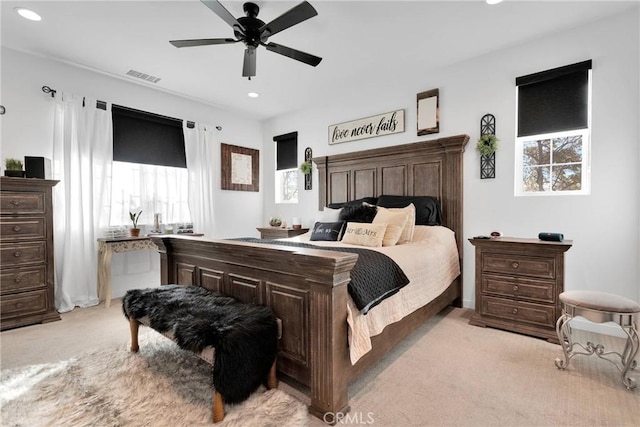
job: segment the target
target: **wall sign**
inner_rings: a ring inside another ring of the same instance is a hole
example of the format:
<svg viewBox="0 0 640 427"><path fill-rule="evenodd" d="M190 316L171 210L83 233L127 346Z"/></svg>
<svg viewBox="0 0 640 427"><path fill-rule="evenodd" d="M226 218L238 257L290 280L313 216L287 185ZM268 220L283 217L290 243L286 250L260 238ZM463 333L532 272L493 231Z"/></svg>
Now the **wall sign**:
<svg viewBox="0 0 640 427"><path fill-rule="evenodd" d="M328 131L328 141L330 145L363 139L404 132L404 109L402 109L382 114L329 126Z"/></svg>

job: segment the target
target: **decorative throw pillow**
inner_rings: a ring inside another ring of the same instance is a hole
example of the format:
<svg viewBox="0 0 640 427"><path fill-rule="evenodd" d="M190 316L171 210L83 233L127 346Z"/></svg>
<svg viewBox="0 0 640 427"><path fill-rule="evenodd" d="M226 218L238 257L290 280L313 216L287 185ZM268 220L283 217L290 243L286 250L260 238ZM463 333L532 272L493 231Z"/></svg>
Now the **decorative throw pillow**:
<svg viewBox="0 0 640 427"><path fill-rule="evenodd" d="M407 206L411 203L415 204L416 216L415 225L442 225L441 208L439 200L433 197L427 196L393 196L383 195L378 198L378 204L376 205L389 208L402 208Z"/></svg>
<svg viewBox="0 0 640 427"><path fill-rule="evenodd" d="M358 204L350 204L346 205L342 208L339 216L339 220L350 222L371 223L375 217L377 212L377 208L375 205L371 205L367 203L362 203Z"/></svg>
<svg viewBox="0 0 640 427"><path fill-rule="evenodd" d="M317 221L324 222L335 222L339 220L339 217L341 210L340 208L337 209L326 207L323 210L318 213L318 216Z"/></svg>
<svg viewBox="0 0 640 427"><path fill-rule="evenodd" d="M341 240L343 233L345 225L345 221L339 221L335 222L315 222L310 239L312 241L337 241Z"/></svg>
<svg viewBox="0 0 640 427"><path fill-rule="evenodd" d="M372 224L348 222L342 241L342 242L357 245L372 247L380 247L384 238L387 224Z"/></svg>
<svg viewBox="0 0 640 427"><path fill-rule="evenodd" d="M372 223L384 222L391 224L397 225L401 227L401 234L396 244L402 244L412 242L415 228L415 220L416 214L414 204L410 204L403 208L390 208L378 207L378 212Z"/></svg>
<svg viewBox="0 0 640 427"><path fill-rule="evenodd" d="M408 225L409 217L409 212L404 209L400 210L383 208L379 208L375 217L372 223L375 224L384 223L388 224L383 241L383 246L392 246L398 243Z"/></svg>

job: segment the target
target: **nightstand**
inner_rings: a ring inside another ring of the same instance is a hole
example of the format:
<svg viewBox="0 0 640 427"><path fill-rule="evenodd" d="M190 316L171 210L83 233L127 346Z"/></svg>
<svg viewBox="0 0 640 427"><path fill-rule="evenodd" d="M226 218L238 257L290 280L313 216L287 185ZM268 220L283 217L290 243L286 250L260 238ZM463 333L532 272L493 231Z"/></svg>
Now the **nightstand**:
<svg viewBox="0 0 640 427"><path fill-rule="evenodd" d="M558 343L555 325L562 312L558 295L564 291L564 254L572 245L572 241L554 242L523 238L500 237L488 239L468 239L475 247L475 312L472 316L469 323L473 325L493 327L544 338L551 342Z"/></svg>
<svg viewBox="0 0 640 427"><path fill-rule="evenodd" d="M309 228L294 229L290 228L270 227L258 227L257 229L261 234L261 239L272 239L287 238L297 236L308 232Z"/></svg>

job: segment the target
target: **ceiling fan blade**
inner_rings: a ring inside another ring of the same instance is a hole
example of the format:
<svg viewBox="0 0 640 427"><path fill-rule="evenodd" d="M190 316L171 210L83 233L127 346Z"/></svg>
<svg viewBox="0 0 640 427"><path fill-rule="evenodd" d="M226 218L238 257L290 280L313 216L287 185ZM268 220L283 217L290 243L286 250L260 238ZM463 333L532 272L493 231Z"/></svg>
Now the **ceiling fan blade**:
<svg viewBox="0 0 640 427"><path fill-rule="evenodd" d="M229 25L234 28L238 28L242 34L246 34L246 29L219 1L213 0L201 0L202 3L215 13Z"/></svg>
<svg viewBox="0 0 640 427"><path fill-rule="evenodd" d="M268 37L279 32L295 25L317 15L317 12L310 3L304 1L263 26L259 30L261 36L265 31L267 32L266 36Z"/></svg>
<svg viewBox="0 0 640 427"><path fill-rule="evenodd" d="M186 47L203 46L207 45L228 44L235 43L240 40L236 40L228 38L216 38L214 39L202 39L180 40L175 40L169 41L172 45L179 48Z"/></svg>
<svg viewBox="0 0 640 427"><path fill-rule="evenodd" d="M243 68L243 77L254 77L256 74L256 49L252 48L245 49Z"/></svg>
<svg viewBox="0 0 640 427"><path fill-rule="evenodd" d="M291 58L315 67L322 61L322 58L291 48L271 42L263 46L269 50L277 53Z"/></svg>

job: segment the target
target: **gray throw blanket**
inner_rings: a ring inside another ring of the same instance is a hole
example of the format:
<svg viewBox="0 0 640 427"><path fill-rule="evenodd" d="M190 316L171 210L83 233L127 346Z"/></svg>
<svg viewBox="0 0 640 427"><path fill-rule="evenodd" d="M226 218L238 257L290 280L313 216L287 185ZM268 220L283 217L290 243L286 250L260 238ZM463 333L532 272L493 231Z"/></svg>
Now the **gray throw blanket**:
<svg viewBox="0 0 640 427"><path fill-rule="evenodd" d="M386 255L379 252L365 249L336 247L327 247L288 241L251 238L238 238L233 240L252 243L274 244L295 247L337 251L358 254L358 259L351 273L351 281L348 285L348 291L358 309L364 314L385 299L391 296L408 284L409 280L398 264Z"/></svg>

